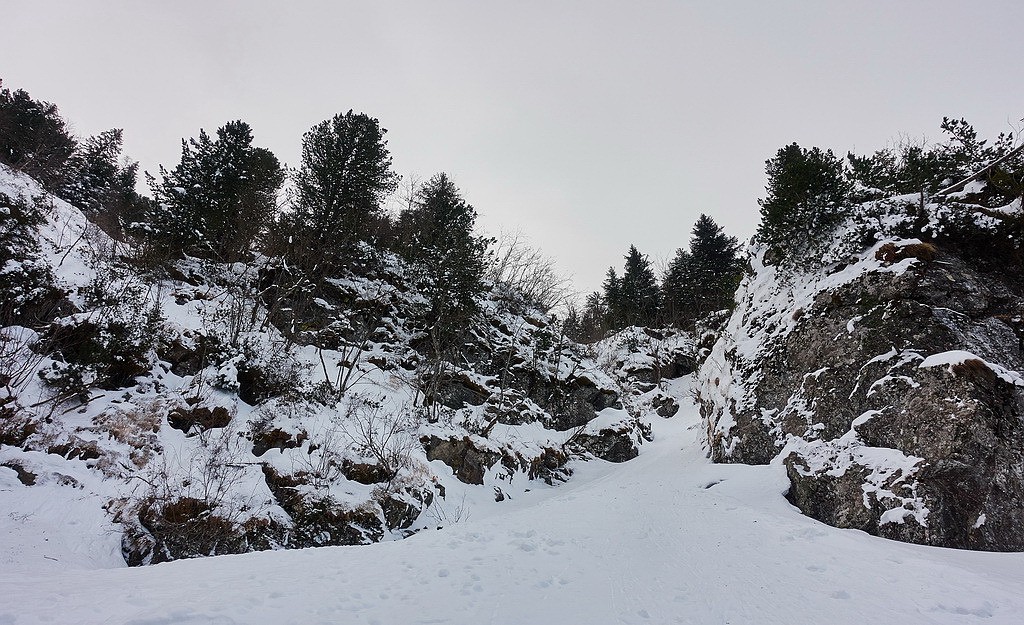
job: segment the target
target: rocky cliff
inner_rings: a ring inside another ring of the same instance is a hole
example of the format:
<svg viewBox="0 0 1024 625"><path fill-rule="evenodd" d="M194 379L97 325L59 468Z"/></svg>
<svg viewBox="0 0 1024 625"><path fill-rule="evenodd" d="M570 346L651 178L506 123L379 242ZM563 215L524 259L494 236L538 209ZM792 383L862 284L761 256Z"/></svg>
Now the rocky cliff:
<svg viewBox="0 0 1024 625"><path fill-rule="evenodd" d="M1024 292L1019 252L1003 221L981 215L969 205L950 202L922 207L912 197L904 197L852 207L847 220L816 258L781 260L763 247L752 249L750 269L737 294L737 307L699 375L699 391L711 455L716 462L783 463L790 480L789 500L806 514L837 527L855 528L893 539L940 546L989 550L1024 550L1024 379L1019 372L1024 368ZM1019 201L1002 209L1008 214L1020 211Z"/></svg>

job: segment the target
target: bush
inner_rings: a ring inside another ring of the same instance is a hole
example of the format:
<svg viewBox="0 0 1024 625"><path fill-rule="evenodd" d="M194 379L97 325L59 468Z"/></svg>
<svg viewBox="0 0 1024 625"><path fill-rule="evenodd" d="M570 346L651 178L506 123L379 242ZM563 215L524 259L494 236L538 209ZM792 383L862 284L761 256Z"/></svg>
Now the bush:
<svg viewBox="0 0 1024 625"><path fill-rule="evenodd" d="M937 253L936 247L929 243L908 244L899 246L891 242L883 245L876 251L875 258L887 263L892 263L909 258L914 258L925 262L929 262L933 261Z"/></svg>
<svg viewBox="0 0 1024 625"><path fill-rule="evenodd" d="M42 375L43 379L58 390L58 396L85 397L89 388L93 386L111 390L130 386L136 377L150 370L151 354L159 337L163 319L158 301L150 304L148 291L141 283L129 282L106 282L86 294L87 305L93 312L71 316L51 324L41 332L40 350L58 361Z"/></svg>
<svg viewBox="0 0 1024 625"><path fill-rule="evenodd" d="M242 441L231 426L206 433L194 439L199 443L187 457L174 459L181 465L171 465L168 454L164 454L162 466L149 466L146 471L136 476L145 486L137 496L119 502L116 520L124 524L122 550L129 565L152 564L176 559L245 552L268 547L268 535L274 530L270 521L259 516L259 508L253 506L255 494L243 499L237 494L239 485L246 479L247 466L239 463Z"/></svg>
<svg viewBox="0 0 1024 625"><path fill-rule="evenodd" d="M409 416L402 413L388 413L381 404L362 398L353 398L346 414L340 425L340 430L349 440L356 450L373 458L383 471L390 483L402 470L412 465L412 451L417 448L418 443L412 435L413 423Z"/></svg>
<svg viewBox="0 0 1024 625"><path fill-rule="evenodd" d="M19 325L32 326L48 320L63 301L64 294L53 286L55 281L52 271L41 259L39 243L36 238L36 229L46 221L41 205L41 199L12 198L0 192L0 318L4 325Z"/></svg>

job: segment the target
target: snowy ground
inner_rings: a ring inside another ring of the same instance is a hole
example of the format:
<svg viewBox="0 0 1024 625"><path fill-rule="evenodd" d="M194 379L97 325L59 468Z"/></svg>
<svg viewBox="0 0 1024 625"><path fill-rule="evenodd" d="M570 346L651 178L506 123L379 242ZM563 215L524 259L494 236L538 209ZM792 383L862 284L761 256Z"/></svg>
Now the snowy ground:
<svg viewBox="0 0 1024 625"><path fill-rule="evenodd" d="M406 540L362 546L258 553L176 562L138 569L41 569L4 560L0 573L0 625L29 623L126 624L404 624L408 623L505 624L729 623L748 624L1020 623L1024 617L1024 555L966 552L889 542L852 530L835 530L801 515L780 496L787 483L781 466L709 465L700 444L702 428L693 406L685 406L674 419L655 422L655 442L645 445L640 457L621 466L596 461L580 465L569 484L535 491L508 503L504 514L472 518L439 531L426 531Z"/></svg>

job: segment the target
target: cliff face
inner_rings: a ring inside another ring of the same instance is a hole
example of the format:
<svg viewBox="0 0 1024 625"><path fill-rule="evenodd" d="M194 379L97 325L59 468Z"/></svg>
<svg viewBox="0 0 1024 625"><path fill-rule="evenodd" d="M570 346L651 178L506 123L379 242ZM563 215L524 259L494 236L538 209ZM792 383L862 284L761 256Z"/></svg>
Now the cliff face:
<svg viewBox="0 0 1024 625"><path fill-rule="evenodd" d="M995 230L995 222L974 218L970 228L948 229L949 207L930 206L927 221L897 203L870 206L872 220L861 206L820 260L800 267L765 264L765 250L754 250L750 272L737 295L738 306L700 373L698 386L713 459L720 462L783 463L791 483L788 498L806 514L834 526L860 529L888 538L931 545L988 550L1024 550L1024 378L1018 372L1024 369L1024 291L1021 287L1019 260L993 244L987 254L965 244ZM864 236L864 222L872 222L868 238ZM861 247L865 237L876 242Z"/></svg>

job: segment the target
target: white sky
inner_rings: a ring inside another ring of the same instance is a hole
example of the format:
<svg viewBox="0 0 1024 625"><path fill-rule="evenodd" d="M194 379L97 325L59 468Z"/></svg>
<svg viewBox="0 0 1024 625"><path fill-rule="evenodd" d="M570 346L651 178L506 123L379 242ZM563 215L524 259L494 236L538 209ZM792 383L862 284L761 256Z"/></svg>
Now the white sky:
<svg viewBox="0 0 1024 625"><path fill-rule="evenodd" d="M984 136L1007 130L1024 116L1023 39L1024 3L1007 1L791 2L734 1L409 1L377 2L52 1L0 0L0 76L6 85L56 103L82 136L113 127L124 127L126 152L150 171L178 163L180 140L240 118L252 124L257 142L291 165L297 164L302 133L320 120L351 108L381 119L399 174L449 172L478 211L485 230L519 229L574 276L581 292L597 289L609 264L619 266L630 243L657 260L686 245L693 222L704 211L741 239L753 234L764 183L764 160L788 142L870 152L900 135L938 137L942 115L967 117Z"/></svg>

